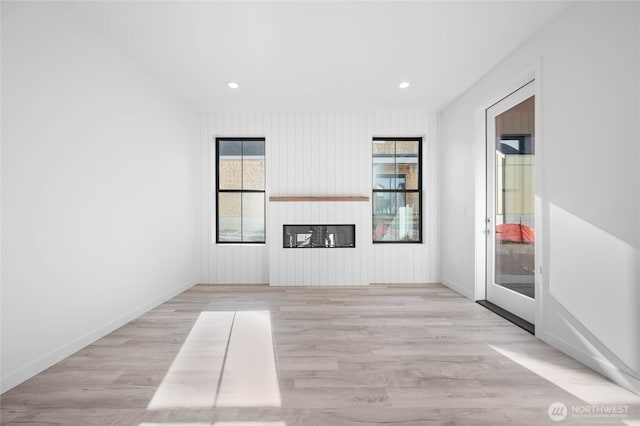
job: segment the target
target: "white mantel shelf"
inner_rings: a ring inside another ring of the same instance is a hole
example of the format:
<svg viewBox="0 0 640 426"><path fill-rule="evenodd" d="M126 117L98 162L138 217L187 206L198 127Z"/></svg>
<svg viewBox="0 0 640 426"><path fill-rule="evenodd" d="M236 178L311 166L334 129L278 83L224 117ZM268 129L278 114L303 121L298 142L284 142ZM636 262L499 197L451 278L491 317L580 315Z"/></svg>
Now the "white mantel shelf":
<svg viewBox="0 0 640 426"><path fill-rule="evenodd" d="M271 196L268 201L275 202L369 202L369 196Z"/></svg>

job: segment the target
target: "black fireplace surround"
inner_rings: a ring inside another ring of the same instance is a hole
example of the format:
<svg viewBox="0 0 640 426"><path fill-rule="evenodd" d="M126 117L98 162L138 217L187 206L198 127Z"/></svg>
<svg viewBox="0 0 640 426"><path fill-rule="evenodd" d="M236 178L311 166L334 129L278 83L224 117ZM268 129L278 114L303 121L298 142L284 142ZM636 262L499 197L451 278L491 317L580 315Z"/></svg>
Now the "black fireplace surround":
<svg viewBox="0 0 640 426"><path fill-rule="evenodd" d="M313 225L285 225L283 227L283 248L355 248L355 224Z"/></svg>

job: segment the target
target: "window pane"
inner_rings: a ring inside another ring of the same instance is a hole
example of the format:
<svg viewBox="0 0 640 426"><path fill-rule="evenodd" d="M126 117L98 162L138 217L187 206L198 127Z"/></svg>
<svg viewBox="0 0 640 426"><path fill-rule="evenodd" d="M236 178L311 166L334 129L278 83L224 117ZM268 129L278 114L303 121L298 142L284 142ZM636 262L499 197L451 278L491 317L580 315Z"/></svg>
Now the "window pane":
<svg viewBox="0 0 640 426"><path fill-rule="evenodd" d="M219 140L219 152L220 156L233 156L237 157L242 155L242 141L232 140Z"/></svg>
<svg viewBox="0 0 640 426"><path fill-rule="evenodd" d="M535 115L535 98L531 97L499 115L495 119L496 151L494 175L495 183L495 209L493 213L495 226L494 254L495 258L494 275L495 284L507 288L530 298L535 298L535 139L534 131Z"/></svg>
<svg viewBox="0 0 640 426"><path fill-rule="evenodd" d="M392 155L395 153L395 141L389 140L391 141L375 140L373 142L373 155L383 154Z"/></svg>
<svg viewBox="0 0 640 426"><path fill-rule="evenodd" d="M264 193L242 193L242 230L243 232L242 241L247 242L261 242L265 241L265 217L264 213L265 205L265 197Z"/></svg>
<svg viewBox="0 0 640 426"><path fill-rule="evenodd" d="M244 141L243 162L243 166L242 170L243 176L243 189L248 190L265 190L264 141Z"/></svg>
<svg viewBox="0 0 640 426"><path fill-rule="evenodd" d="M219 141L219 162L218 166L219 182L219 189L242 189L242 141Z"/></svg>
<svg viewBox="0 0 640 426"><path fill-rule="evenodd" d="M242 209L241 200L241 193L237 193L218 193L218 240L228 242L238 242L242 241L241 228L241 213Z"/></svg>
<svg viewBox="0 0 640 426"><path fill-rule="evenodd" d="M265 143L262 139L257 141L243 141L243 156L264 156L265 152L265 147L264 145Z"/></svg>
<svg viewBox="0 0 640 426"><path fill-rule="evenodd" d="M395 175L396 173L394 155L395 149L395 145L394 141L373 141L373 185L374 189L396 189Z"/></svg>
<svg viewBox="0 0 640 426"><path fill-rule="evenodd" d="M421 216L419 199L420 195L414 192L415 193L398 193L398 215L400 218L399 235L401 240L412 241L420 241L420 225L419 221Z"/></svg>
<svg viewBox="0 0 640 426"><path fill-rule="evenodd" d="M397 182L404 182L404 177L391 173L381 173L376 175L375 176L375 182L374 189L379 190L392 190L397 189Z"/></svg>
<svg viewBox="0 0 640 426"><path fill-rule="evenodd" d="M396 193L392 192L374 192L373 197L373 241L393 241L397 239L397 230L393 230L393 223L396 213Z"/></svg>
<svg viewBox="0 0 640 426"><path fill-rule="evenodd" d="M396 141L396 172L399 176L403 176L403 181L398 180L396 183L396 189L419 189L419 183L418 150L419 148L418 141Z"/></svg>
<svg viewBox="0 0 640 426"><path fill-rule="evenodd" d="M409 141L396 141L396 155L411 155L417 157L419 150L419 144L418 140L413 140Z"/></svg>
<svg viewBox="0 0 640 426"><path fill-rule="evenodd" d="M373 196L373 241L419 241L419 193L377 192Z"/></svg>

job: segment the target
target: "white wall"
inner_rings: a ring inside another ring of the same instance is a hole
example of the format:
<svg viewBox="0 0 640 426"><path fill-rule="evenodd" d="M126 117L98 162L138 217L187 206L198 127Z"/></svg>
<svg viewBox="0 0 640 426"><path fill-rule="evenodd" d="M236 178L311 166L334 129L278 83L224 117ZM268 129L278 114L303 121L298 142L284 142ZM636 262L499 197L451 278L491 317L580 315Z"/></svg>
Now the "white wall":
<svg viewBox="0 0 640 426"><path fill-rule="evenodd" d="M477 136L483 134L475 117L489 104L507 94L526 73L537 71L540 134L537 139L537 170L543 180L537 194L542 212L542 229L538 229L537 243L541 245L543 274L538 300L541 304L536 326L538 336L629 388L640 392L640 176L638 165L640 151L640 3L581 2L571 6L561 17L513 54L441 113L439 138L440 176L441 275L444 283L473 299L476 261L473 245L480 233L481 215L475 212L478 198L474 192L475 152L483 148Z"/></svg>
<svg viewBox="0 0 640 426"><path fill-rule="evenodd" d="M200 135L202 155L202 204L210 207L202 210L202 281L212 283L267 283L269 279L268 246L216 245L214 223L215 161L212 147L216 136L266 136L267 196L320 195L338 195L371 196L371 145L373 136L423 136L423 180L424 200L423 245L375 245L371 250L371 258L367 260L367 267L371 269L370 283L421 283L438 281L436 199L437 178L436 124L426 112L373 112L287 113L269 112L221 113L200 113ZM356 233L366 233L371 231L370 204L368 222L356 221ZM267 245L278 241L274 234L282 229L267 229ZM250 260L241 267L240 262Z"/></svg>
<svg viewBox="0 0 640 426"><path fill-rule="evenodd" d="M195 136L195 117L133 63L123 57L81 23L68 18L53 5L2 2L2 386L3 392L195 283L198 277L198 148Z"/></svg>

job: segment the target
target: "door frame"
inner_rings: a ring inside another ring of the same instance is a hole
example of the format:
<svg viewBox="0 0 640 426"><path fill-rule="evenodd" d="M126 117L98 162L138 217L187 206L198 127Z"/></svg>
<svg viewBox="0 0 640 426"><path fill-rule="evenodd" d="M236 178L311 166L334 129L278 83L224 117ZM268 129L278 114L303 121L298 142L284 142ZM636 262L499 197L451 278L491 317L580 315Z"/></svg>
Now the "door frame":
<svg viewBox="0 0 640 426"><path fill-rule="evenodd" d="M539 60L534 66L528 68L509 83L496 90L493 95L475 109L474 162L475 204L474 214L475 286L475 301L486 299L486 277L487 249L485 229L485 222L487 211L487 192L486 188L487 174L487 160L486 156L487 148L487 109L533 80L535 101L536 166L535 223L536 234L535 257L535 328L537 337L543 329L543 322L542 307L544 303L544 295L542 289L546 287L543 264L545 237L542 218L542 200L544 191L543 180L543 161L544 145L542 139L542 126L541 113L543 101L541 91L542 84L541 63Z"/></svg>

